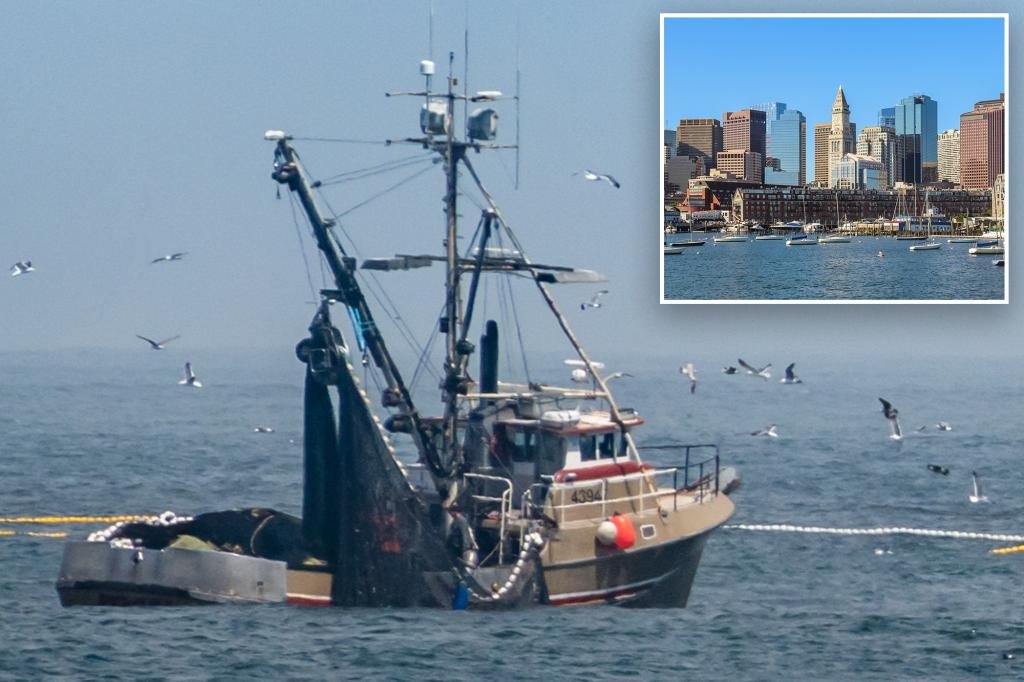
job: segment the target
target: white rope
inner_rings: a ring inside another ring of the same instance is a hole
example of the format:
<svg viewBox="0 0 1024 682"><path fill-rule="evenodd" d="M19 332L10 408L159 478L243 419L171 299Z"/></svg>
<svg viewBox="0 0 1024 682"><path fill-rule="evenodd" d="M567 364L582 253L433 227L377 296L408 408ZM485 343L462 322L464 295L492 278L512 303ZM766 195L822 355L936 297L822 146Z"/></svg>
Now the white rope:
<svg viewBox="0 0 1024 682"><path fill-rule="evenodd" d="M987 540L1005 542L1024 542L1024 535L1005 534L965 531L900 527L850 528L803 526L784 524L730 524L722 527L731 530L763 531L841 535L851 536L858 535L880 536L905 535L941 538L972 539Z"/></svg>
<svg viewBox="0 0 1024 682"><path fill-rule="evenodd" d="M467 585L470 594L477 599L484 602L493 602L500 601L513 588L533 550L541 548L544 543L543 537L538 532L533 532L526 535L516 563L513 567L506 582L489 596L481 595Z"/></svg>

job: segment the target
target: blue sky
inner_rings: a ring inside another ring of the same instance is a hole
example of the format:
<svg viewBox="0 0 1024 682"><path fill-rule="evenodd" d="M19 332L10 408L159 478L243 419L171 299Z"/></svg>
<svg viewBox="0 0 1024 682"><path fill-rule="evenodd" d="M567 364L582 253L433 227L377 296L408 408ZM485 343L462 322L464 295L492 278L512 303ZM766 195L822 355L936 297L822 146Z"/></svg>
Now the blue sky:
<svg viewBox="0 0 1024 682"><path fill-rule="evenodd" d="M107 0L88 3L0 1L0 81L6 167L0 241L0 350L100 347L146 352L134 334L160 338L180 334L175 353L210 348L260 348L288 354L307 329L311 298L288 200L276 201L271 172L272 146L261 138L267 128L282 128L297 136L378 139L418 134L418 101L383 97L387 90L419 89L418 62L426 56L428 2L218 0L214 2L146 3ZM660 150L651 144L658 121L660 11L764 11L778 6L728 0L481 3L435 0L434 57L442 74L448 49L461 53L466 25L470 30L470 87L513 91L519 25L522 93L520 189L513 189L514 156L509 152L472 157L534 260L590 267L608 275L606 285L560 285L554 293L596 359L639 353L686 354L701 348L717 348L729 359L749 348L856 348L868 352L898 348L967 348L987 339L1020 339L1024 334L1021 306L814 306L659 306ZM366 256L441 251L443 176L435 170L345 216L341 224ZM423 337L435 322L442 300L439 270L382 275L404 318ZM296 142L313 175L323 177L416 154L416 148ZM700 115L761 101L776 93L700 76L684 108ZM554 350L558 333L533 290L516 281L520 318L531 325L527 345ZM324 189L334 208L345 211L418 169L413 168ZM828 111L837 84L834 78L821 81L821 98L780 92L778 98L804 110L811 123ZM1016 65L1024 14L1015 2L942 4L942 10L1011 12ZM855 122L878 107L852 72L845 75ZM802 41L760 37L791 72ZM620 190L571 175L584 168L610 172L623 184ZM514 140L514 108L499 102L501 143ZM962 87L966 104L999 91L980 80ZM12 280L2 270L29 257L38 271ZM599 312L578 310L598 287L610 289ZM480 211L468 198L460 204L464 222L472 230ZM190 252L181 263L149 265L151 258L175 251ZM786 11L822 11L822 1L787 2ZM933 93L947 112L938 84L892 86ZM698 41L708 54L729 57L708 35ZM946 58L954 39L933 44L932 58ZM938 3L908 2L900 10L934 11ZM867 0L858 9L883 12L890 4ZM1022 294L1022 278L1011 275L1011 300ZM1014 190L1024 175L1013 165ZM1011 130L1021 124L1011 106Z"/></svg>
<svg viewBox="0 0 1024 682"><path fill-rule="evenodd" d="M996 98L1004 89L1003 19L983 18L669 18L665 24L665 128L674 128L680 118L703 117L721 118L721 113L776 99L805 114L808 125L808 177L813 177L813 124L831 122L831 107L839 85L843 86L858 133L864 127L877 124L877 112L912 94L925 94L938 102L938 131L959 127L959 114L970 110L976 101ZM702 45L702 53L695 53L694 44Z"/></svg>

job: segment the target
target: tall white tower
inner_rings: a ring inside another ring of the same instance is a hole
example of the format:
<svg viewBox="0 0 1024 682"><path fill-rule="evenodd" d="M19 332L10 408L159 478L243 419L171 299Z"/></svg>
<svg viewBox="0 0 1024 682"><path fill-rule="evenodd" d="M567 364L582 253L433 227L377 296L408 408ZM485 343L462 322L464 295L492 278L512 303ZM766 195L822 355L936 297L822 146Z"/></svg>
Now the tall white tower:
<svg viewBox="0 0 1024 682"><path fill-rule="evenodd" d="M849 121L850 109L841 86L840 86L833 104L831 129L829 135L828 180L829 186L835 186L835 166L845 153L853 153L855 149L855 141L852 127Z"/></svg>

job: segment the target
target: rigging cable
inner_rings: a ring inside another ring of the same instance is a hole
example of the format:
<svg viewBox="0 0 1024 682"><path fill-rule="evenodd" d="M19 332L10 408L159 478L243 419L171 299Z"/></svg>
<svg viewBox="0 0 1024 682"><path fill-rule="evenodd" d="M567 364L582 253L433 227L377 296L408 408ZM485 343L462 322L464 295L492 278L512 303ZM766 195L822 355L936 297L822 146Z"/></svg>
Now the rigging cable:
<svg viewBox="0 0 1024 682"><path fill-rule="evenodd" d="M387 146L389 142L380 140L357 139L351 138L338 138L316 137L307 137L291 136L291 140L302 141L329 142L334 143L364 144L381 145Z"/></svg>
<svg viewBox="0 0 1024 682"><path fill-rule="evenodd" d="M348 171L330 176L314 183L316 187L329 186L366 178L387 172L427 162L433 163L432 153L428 155L419 155L391 161L357 170Z"/></svg>
<svg viewBox="0 0 1024 682"><path fill-rule="evenodd" d="M336 220L358 209L409 182L428 171L432 170L433 164L424 168L377 193L371 196L365 200L334 216Z"/></svg>
<svg viewBox="0 0 1024 682"><path fill-rule="evenodd" d="M304 265L307 279L313 299L318 299L318 293L314 287L307 255L305 251L304 244L301 235L301 230L296 212L296 200L293 193L289 192L289 196L292 216L295 227L300 250Z"/></svg>

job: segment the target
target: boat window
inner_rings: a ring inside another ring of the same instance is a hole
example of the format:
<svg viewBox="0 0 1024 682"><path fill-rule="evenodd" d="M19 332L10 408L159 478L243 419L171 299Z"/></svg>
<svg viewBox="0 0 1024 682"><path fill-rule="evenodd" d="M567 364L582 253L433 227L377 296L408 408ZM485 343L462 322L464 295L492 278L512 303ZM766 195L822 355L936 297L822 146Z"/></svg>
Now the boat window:
<svg viewBox="0 0 1024 682"><path fill-rule="evenodd" d="M522 462L529 461L533 461L535 454L534 434L532 432L516 430L512 432L513 439L512 460Z"/></svg>
<svg viewBox="0 0 1024 682"><path fill-rule="evenodd" d="M592 461L596 459L596 437L592 435L588 436L581 435L579 438L579 448L581 461Z"/></svg>
<svg viewBox="0 0 1024 682"><path fill-rule="evenodd" d="M538 439L537 449L538 471L539 475L553 475L564 465L568 444L565 438L551 433L541 432Z"/></svg>
<svg viewBox="0 0 1024 682"><path fill-rule="evenodd" d="M612 458L616 455L615 446L615 433L607 433L600 436L599 447L599 454L601 458Z"/></svg>

